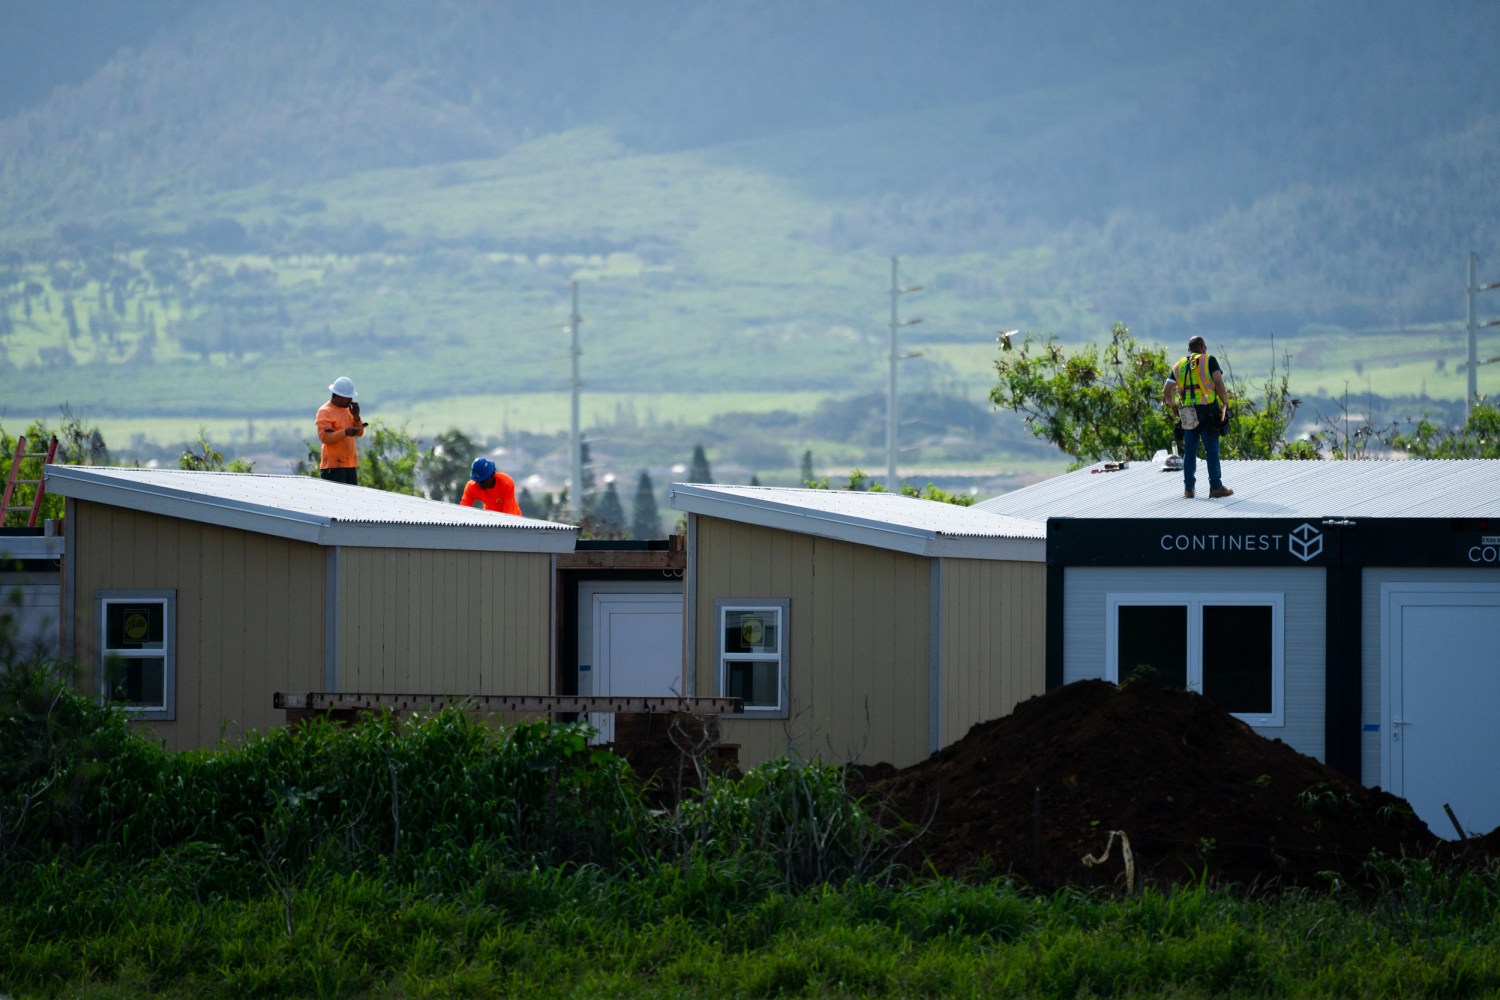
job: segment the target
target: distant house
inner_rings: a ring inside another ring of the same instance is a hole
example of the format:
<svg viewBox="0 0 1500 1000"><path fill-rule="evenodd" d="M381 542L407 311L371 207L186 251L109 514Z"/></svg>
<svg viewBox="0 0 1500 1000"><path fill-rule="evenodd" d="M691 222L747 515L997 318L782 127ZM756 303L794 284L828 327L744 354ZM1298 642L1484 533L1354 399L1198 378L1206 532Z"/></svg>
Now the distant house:
<svg viewBox="0 0 1500 1000"><path fill-rule="evenodd" d="M1045 530L1039 522L893 494L761 487L672 484L670 506L688 514L685 573L687 694L744 698L745 714L722 719L723 739L738 744L741 763L752 764L787 754L827 760L908 765L961 738L973 724L1006 715L1017 702L1043 692L1045 677Z"/></svg>
<svg viewBox="0 0 1500 1000"><path fill-rule="evenodd" d="M207 746L286 721L271 702L274 691L555 694L554 559L575 549L576 527L515 517L306 477L60 466L47 469L47 489L66 498L66 548L61 598L62 652L84 671L81 683L130 712L172 749Z"/></svg>
<svg viewBox="0 0 1500 1000"><path fill-rule="evenodd" d="M1047 687L1087 678L1121 680L1140 674L1204 693L1256 729L1359 779L1404 797L1439 836L1455 833L1445 806L1471 831L1489 832L1500 822L1500 666L1500 460L1416 461L1225 461L1224 480L1236 493L1224 500L1183 499L1181 473L1149 463L1083 469L980 503L981 511L1047 523Z"/></svg>

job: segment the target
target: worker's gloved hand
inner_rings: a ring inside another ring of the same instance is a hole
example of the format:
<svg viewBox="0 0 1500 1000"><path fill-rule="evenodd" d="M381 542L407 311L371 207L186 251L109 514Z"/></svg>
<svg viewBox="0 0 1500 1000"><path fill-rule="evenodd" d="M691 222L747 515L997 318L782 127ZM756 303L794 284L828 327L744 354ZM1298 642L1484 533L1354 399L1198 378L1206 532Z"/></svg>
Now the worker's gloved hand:
<svg viewBox="0 0 1500 1000"><path fill-rule="evenodd" d="M357 402L351 402L349 407L352 414L357 420L360 415L360 404Z"/></svg>

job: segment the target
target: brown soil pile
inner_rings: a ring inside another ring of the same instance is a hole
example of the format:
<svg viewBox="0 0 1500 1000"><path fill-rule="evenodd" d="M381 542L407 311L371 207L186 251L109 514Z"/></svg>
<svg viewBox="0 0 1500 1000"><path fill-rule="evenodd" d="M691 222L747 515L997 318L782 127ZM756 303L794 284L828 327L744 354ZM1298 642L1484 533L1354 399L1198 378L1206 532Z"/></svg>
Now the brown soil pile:
<svg viewBox="0 0 1500 1000"><path fill-rule="evenodd" d="M1265 739L1203 697L1140 682L1119 688L1100 680L1068 685L1023 703L1009 717L975 726L962 740L914 766L898 771L886 765L863 769L853 783L855 791L913 824L925 825L902 859L914 868L959 877L1015 874L1036 887L1125 885L1121 843L1115 843L1108 860L1089 867L1082 858L1104 853L1112 831L1123 831L1133 854L1135 884L1182 884L1206 877L1210 883L1257 889L1328 886L1330 872L1348 884L1361 885L1369 878L1363 863L1375 852L1390 858L1450 853L1400 798L1366 787L1277 741ZM1494 836L1470 844L1470 854L1488 847Z"/></svg>

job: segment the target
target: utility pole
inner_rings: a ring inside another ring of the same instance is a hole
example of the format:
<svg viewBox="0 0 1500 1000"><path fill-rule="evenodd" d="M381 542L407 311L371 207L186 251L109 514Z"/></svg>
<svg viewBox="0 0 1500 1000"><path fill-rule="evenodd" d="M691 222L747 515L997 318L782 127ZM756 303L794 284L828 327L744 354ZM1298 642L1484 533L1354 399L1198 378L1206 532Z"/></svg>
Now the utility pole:
<svg viewBox="0 0 1500 1000"><path fill-rule="evenodd" d="M569 326L571 337L571 432L570 436L571 456L571 477L570 504L577 519L581 522L584 514L581 435L580 424L580 393L582 384L579 372L579 359L581 352L579 345L579 330L582 320L578 307L578 283L575 279L571 284L572 304Z"/></svg>
<svg viewBox="0 0 1500 1000"><path fill-rule="evenodd" d="M1477 369L1481 364L1492 363L1500 358L1491 358L1484 360L1478 359L1477 332L1479 328L1500 325L1500 319L1479 323L1476 318L1476 301L1478 292L1500 288L1500 282L1493 282L1482 285L1476 283L1478 253L1471 250L1468 254L1468 264L1466 290L1467 308L1466 312L1467 358L1465 365L1467 372L1467 384L1465 402L1465 422L1467 422L1474 401L1477 397Z"/></svg>
<svg viewBox="0 0 1500 1000"><path fill-rule="evenodd" d="M921 318L913 318L901 323L898 318L898 303L900 295L922 290L922 286L916 285L901 289L898 280L898 258L893 256L890 260L891 265L889 349L889 359L886 442L887 461L886 490L894 492L898 489L897 476L897 431L898 417L897 362L918 355L913 354L903 355L898 354L898 329L902 326L922 323Z"/></svg>

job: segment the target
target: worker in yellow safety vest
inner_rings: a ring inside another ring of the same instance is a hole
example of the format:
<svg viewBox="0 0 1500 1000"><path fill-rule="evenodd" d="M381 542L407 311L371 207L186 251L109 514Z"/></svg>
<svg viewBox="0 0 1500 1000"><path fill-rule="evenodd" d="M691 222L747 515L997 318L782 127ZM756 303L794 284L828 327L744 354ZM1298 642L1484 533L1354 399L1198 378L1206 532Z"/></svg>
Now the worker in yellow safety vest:
<svg viewBox="0 0 1500 1000"><path fill-rule="evenodd" d="M1194 498L1198 445L1202 442L1207 464L1211 499L1233 496L1233 491L1222 484L1219 437L1228 416L1229 396L1217 358L1208 354L1203 336L1196 335L1188 341L1189 354L1180 359L1171 369L1163 391L1163 403L1177 415L1183 431L1184 454L1183 458L1184 498Z"/></svg>

